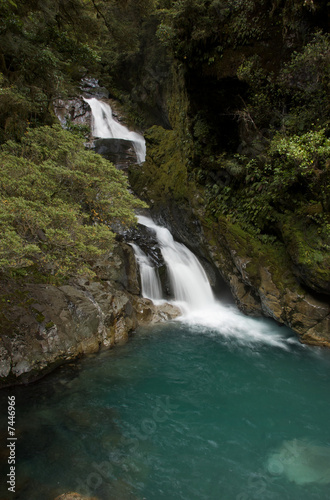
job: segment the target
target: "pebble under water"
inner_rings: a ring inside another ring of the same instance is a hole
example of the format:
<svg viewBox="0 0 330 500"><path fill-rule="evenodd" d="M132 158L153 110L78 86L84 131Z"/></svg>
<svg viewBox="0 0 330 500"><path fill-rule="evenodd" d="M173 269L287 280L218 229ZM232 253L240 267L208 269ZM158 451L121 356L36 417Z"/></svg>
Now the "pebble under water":
<svg viewBox="0 0 330 500"><path fill-rule="evenodd" d="M127 345L60 368L42 380L27 387L8 388L0 393L1 407L2 451L5 449L7 396L16 396L16 494L10 493L2 481L0 499L53 500L62 493L74 491L103 500L195 500L239 500L258 499L305 500L329 498L330 466L329 388L330 384L330 352L300 345L291 331L268 321L247 318L245 333L232 335L211 324L197 325L192 322L176 321L160 326L140 329ZM1 467L2 478L9 472L5 450ZM267 325L265 336L253 334L261 325Z"/></svg>

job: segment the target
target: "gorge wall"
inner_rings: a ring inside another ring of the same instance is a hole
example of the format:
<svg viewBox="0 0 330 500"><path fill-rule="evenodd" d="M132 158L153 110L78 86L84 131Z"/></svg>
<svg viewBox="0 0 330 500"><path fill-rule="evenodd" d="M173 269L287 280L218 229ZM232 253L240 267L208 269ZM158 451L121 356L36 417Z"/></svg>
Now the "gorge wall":
<svg viewBox="0 0 330 500"><path fill-rule="evenodd" d="M329 69L330 48L325 21L329 14L326 5L304 7L295 2L266 4L260 1L260 12L255 11L258 2L248 2L236 12L196 2L187 2L171 9L176 19L164 16L160 38L164 43L155 44L140 73L148 72L152 53L159 51L159 61L168 61L167 69L156 64L153 69L159 84L156 90L149 87L150 100L162 103L162 116L166 118L146 130L147 158L143 166L130 170L130 181L136 193L149 203L155 219L167 225L175 236L202 257L214 263L231 290L239 308L248 314L268 316L292 328L303 342L315 345L330 346L329 300L330 264L329 203L329 126L325 102L328 87L320 83ZM242 29L243 17L251 15L256 25L247 32ZM146 99L138 80L133 86L136 101Z"/></svg>
<svg viewBox="0 0 330 500"><path fill-rule="evenodd" d="M191 159L187 150L193 144L187 128L188 117L178 124L179 109L188 109L188 97L184 90L184 81L181 79L181 88L177 87L180 78L176 74L172 99L177 99L178 107L174 106L173 131L155 127L146 132L147 146L147 162L141 167L132 169L130 177L132 185L136 191L151 204L153 216L169 227L178 240L184 243L201 257L213 263L229 286L239 308L248 315L265 315L291 327L298 335L302 342L330 347L330 309L328 297L320 282L321 294L307 286L303 276L303 270L299 271L289 253L285 242L264 242L224 216L214 219L206 209L205 191L202 186L192 180L189 163ZM183 148L177 148L177 137L182 140ZM169 104L170 117L173 109ZM188 139L181 138L186 132Z"/></svg>

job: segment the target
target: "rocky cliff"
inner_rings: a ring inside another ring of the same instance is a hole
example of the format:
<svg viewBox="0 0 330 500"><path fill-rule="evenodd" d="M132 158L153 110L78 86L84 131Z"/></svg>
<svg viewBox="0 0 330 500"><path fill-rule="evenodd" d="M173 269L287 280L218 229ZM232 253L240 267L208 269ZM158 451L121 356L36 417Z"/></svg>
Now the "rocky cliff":
<svg viewBox="0 0 330 500"><path fill-rule="evenodd" d="M91 281L82 279L70 281L63 285L17 283L17 281L2 283L2 291L0 354L0 386L31 382L43 376L61 364L85 355L125 343L137 326L161 322L178 316L180 310L170 305L154 306L151 301L140 297L140 289L134 255L131 247L123 243L118 243L115 248L109 255L94 264L98 279Z"/></svg>
<svg viewBox="0 0 330 500"><path fill-rule="evenodd" d="M16 384L26 384L43 376L58 366L71 360L125 343L139 325L147 325L165 321L177 317L180 313L179 309L169 304L155 306L150 300L142 298L140 293L139 272L131 246L124 242L123 237L118 235L118 240L112 250L93 261L92 267L94 275L93 279L76 278L55 279L37 274L26 277L18 273L11 277L8 276L0 282L0 387ZM95 96L107 100L108 92L99 86L94 78L82 80L81 95L64 100L55 100L54 105L55 114L64 128L77 127L87 134L89 141L87 145L114 163L118 169L127 170L129 166L136 163L136 156L131 143L119 139L95 140L90 136L91 116L90 109L82 97ZM114 115L119 122L123 120L121 108L111 99ZM122 224L113 230L123 231Z"/></svg>
<svg viewBox="0 0 330 500"><path fill-rule="evenodd" d="M266 234L261 236L259 230L239 219L226 191L232 185L239 187L245 180L244 167L238 163L234 152L221 163L223 156L215 163L215 147L213 142L212 160L207 141L212 141L212 134L220 133L227 117L221 117L223 124L208 122L202 145L193 128L197 102L199 110L211 116L212 99L205 98L202 102L193 89L201 88L195 83L201 76L188 76L182 65L174 66L167 82L167 112L172 131L156 125L146 131L147 157L145 164L131 169L130 180L135 191L150 203L154 217L169 227L175 236L207 262L213 263L230 288L238 307L247 314L267 316L292 328L303 343L330 347L329 268L326 249L330 247L328 235L322 240L322 227L313 239L313 223L308 222L303 229L295 227L303 224L292 208L279 217L280 223L275 220L268 224ZM258 130L235 125L229 112L227 132L232 140L227 145L230 149L235 141L237 150L260 162L262 155L266 156L269 142ZM237 93L243 89L235 75L243 52L230 52L233 85L229 85L227 73L212 80L210 68L206 79L213 84L210 92ZM213 200L218 195L225 208L214 213ZM263 189L262 181L254 195L255 204L259 203L260 193ZM268 210L265 205L260 208L260 214ZM228 105L234 105L235 99L229 98ZM244 209L254 211L253 204ZM219 137L218 146L223 143L223 137ZM232 197L238 196L231 187ZM305 189L296 185L296 189Z"/></svg>

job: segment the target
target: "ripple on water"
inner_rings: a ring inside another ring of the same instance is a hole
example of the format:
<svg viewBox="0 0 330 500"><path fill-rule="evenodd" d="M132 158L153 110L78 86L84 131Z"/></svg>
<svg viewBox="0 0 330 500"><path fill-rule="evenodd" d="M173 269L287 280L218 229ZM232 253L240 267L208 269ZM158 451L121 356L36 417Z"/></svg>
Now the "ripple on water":
<svg viewBox="0 0 330 500"><path fill-rule="evenodd" d="M210 310L198 327L192 314L163 326L140 330L128 345L79 362L77 368L63 367L36 384L4 390L0 397L5 409L7 394L16 395L19 456L17 471L17 486L25 500L51 500L64 491L79 491L102 500L113 498L160 500L204 500L262 498L296 500L326 500L328 493L330 458L329 399L330 361L329 352L305 347L292 340L292 332L267 321L247 318L228 306ZM6 425L5 412L1 412L2 429ZM3 464L0 472L6 473L7 463Z"/></svg>

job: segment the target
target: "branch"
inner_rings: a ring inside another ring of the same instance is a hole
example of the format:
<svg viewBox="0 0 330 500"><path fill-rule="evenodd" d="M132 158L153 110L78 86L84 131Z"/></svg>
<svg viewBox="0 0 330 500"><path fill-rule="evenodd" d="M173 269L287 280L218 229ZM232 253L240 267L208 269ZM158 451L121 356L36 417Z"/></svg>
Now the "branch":
<svg viewBox="0 0 330 500"><path fill-rule="evenodd" d="M106 18L102 12L96 4L95 0L92 0L93 5L95 9L99 15L103 19L106 26L109 31L110 33L111 31L111 29L106 19Z"/></svg>

